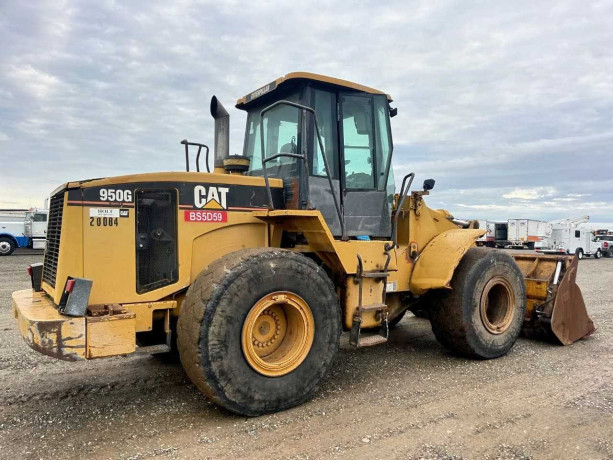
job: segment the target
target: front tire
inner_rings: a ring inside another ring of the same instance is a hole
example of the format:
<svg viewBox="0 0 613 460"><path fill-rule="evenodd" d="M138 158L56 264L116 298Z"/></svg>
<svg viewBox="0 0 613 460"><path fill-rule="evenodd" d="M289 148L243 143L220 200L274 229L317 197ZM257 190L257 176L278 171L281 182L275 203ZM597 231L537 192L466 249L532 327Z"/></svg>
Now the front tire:
<svg viewBox="0 0 613 460"><path fill-rule="evenodd" d="M1 239L0 237L0 256L6 256L11 255L14 251L16 247L15 241L11 238L6 237L2 237Z"/></svg>
<svg viewBox="0 0 613 460"><path fill-rule="evenodd" d="M602 253L600 249L596 249L598 250L594 253L594 258L596 259L600 259L602 257Z"/></svg>
<svg viewBox="0 0 613 460"><path fill-rule="evenodd" d="M235 413L252 416L283 410L301 404L310 398L330 366L339 346L341 323L339 303L333 284L323 269L302 255L283 250L266 248L238 251L227 255L216 261L200 274L187 293L178 321L178 344L181 360L188 375L197 387L219 405Z"/></svg>
<svg viewBox="0 0 613 460"><path fill-rule="evenodd" d="M440 291L434 300L435 306L430 317L433 331L438 341L453 352L466 357L481 359L489 359L501 356L508 352L519 336L525 313L526 299L525 285L521 271L511 256L505 252L479 248L470 248L462 259L455 272L451 282L451 291Z"/></svg>

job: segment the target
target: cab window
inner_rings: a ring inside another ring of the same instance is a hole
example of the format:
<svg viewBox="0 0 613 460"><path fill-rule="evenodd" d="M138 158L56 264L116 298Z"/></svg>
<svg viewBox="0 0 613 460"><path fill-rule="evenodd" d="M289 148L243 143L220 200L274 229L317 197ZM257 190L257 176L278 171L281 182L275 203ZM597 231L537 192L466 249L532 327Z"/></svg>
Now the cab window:
<svg viewBox="0 0 613 460"><path fill-rule="evenodd" d="M338 179L338 171L337 138L336 109L336 99L335 94L323 90L313 89L313 106L316 114L319 132L328 164L331 168L330 175L332 179ZM311 169L311 175L325 177L327 177L327 172L325 168L324 158L315 132L311 137L312 147L311 151L315 152L310 163Z"/></svg>
<svg viewBox="0 0 613 460"><path fill-rule="evenodd" d="M267 157L280 153L299 153L299 122L300 112L297 108L281 104L265 114L263 123L265 153ZM247 122L247 129L245 140L244 155L251 159L248 175L262 175L262 155L260 121L260 112L266 106L260 106L249 111ZM281 157L267 163L267 171L269 175L279 177L288 173L286 172L296 169L297 159L289 157ZM299 95L295 93L282 99L293 102L299 102Z"/></svg>
<svg viewBox="0 0 613 460"><path fill-rule="evenodd" d="M391 130L389 124L389 108L386 96L380 95L374 96L375 127L377 143L377 154L378 160L376 165L377 179L377 189L382 190L389 189L391 183L392 193L394 185L393 174L390 172L391 181L387 178L388 173L388 169L391 170L390 166L392 147Z"/></svg>
<svg viewBox="0 0 613 460"><path fill-rule="evenodd" d="M375 189L375 170L373 136L372 109L372 98L360 96L342 96L341 101L345 179L345 185L347 189Z"/></svg>

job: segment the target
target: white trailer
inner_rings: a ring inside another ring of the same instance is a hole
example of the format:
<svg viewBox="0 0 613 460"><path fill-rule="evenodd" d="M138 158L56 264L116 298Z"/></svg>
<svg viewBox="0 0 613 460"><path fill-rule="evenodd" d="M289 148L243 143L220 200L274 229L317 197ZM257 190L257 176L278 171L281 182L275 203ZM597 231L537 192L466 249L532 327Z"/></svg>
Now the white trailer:
<svg viewBox="0 0 613 460"><path fill-rule="evenodd" d="M530 249L534 249L543 247L547 245L547 239L552 235L552 225L548 222L530 219L508 219L507 236L510 246L517 247L526 247Z"/></svg>
<svg viewBox="0 0 613 460"><path fill-rule="evenodd" d="M495 245L495 222L490 221L486 220L478 220L479 224L479 229L486 230L486 233L476 241L478 246L490 246L490 247Z"/></svg>

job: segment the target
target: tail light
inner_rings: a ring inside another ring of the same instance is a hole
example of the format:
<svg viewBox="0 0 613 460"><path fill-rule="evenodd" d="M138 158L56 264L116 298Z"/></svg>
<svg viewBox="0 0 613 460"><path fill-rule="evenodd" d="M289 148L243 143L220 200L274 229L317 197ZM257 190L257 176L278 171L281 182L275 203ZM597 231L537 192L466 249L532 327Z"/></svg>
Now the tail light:
<svg viewBox="0 0 613 460"><path fill-rule="evenodd" d="M74 279L70 279L66 281L65 292L67 293L71 293L73 289L75 284L75 280Z"/></svg>
<svg viewBox="0 0 613 460"><path fill-rule="evenodd" d="M609 245L609 243L605 241L603 244L604 249L608 249Z"/></svg>

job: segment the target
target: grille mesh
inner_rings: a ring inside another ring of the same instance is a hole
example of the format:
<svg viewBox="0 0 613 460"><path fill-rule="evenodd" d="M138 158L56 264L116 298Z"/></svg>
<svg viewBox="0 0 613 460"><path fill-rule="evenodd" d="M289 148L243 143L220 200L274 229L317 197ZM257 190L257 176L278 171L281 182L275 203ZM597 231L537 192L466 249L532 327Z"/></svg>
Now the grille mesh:
<svg viewBox="0 0 613 460"><path fill-rule="evenodd" d="M44 255L44 263L42 280L55 288L58 261L63 211L64 197L65 190L51 197L48 221L46 247Z"/></svg>

